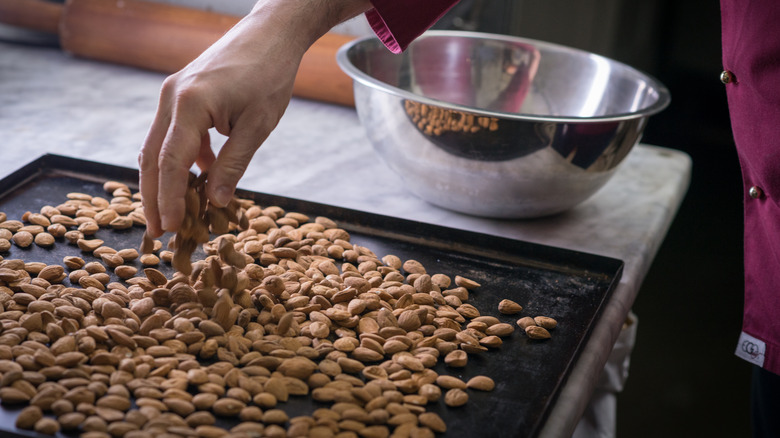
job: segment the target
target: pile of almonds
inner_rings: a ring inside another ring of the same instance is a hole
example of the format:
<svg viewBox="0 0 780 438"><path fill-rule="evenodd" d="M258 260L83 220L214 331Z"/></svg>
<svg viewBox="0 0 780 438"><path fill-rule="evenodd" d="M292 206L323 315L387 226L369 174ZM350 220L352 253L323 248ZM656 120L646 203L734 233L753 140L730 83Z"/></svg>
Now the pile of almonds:
<svg viewBox="0 0 780 438"><path fill-rule="evenodd" d="M425 407L440 400L452 408L467 404L470 391L491 391L496 384L488 375L465 380L433 370L439 361L454 372L468 365L469 356L500 347L516 326L482 313L467 301L479 284L465 277L428 272L421 263L386 254L381 259L369 249L352 243L348 232L326 217L312 218L274 206L262 208L249 200L237 199L225 210L210 210L202 195L202 179L192 178L187 200L187 222L166 251L160 241L145 238L141 250L111 248L95 236L99 230L145 225L140 199L121 182L104 183L111 200L74 192L59 206L46 206L15 221L0 213L0 255L15 246L73 244L82 254L65 256L61 266L0 257L0 403L24 406L15 425L50 435L60 431L79 432L85 437L259 437L307 436L312 437L426 437L447 431L445 421ZM530 338L547 339L556 321L545 317L524 317L517 322ZM317 408L311 414L290 418L282 407L291 397L311 396ZM520 304L504 299L497 310L512 316L522 311ZM177 271L170 279L155 267L160 263L173 263ZM215 424L224 416L238 424L228 430ZM202 245L206 257L189 263L197 245Z"/></svg>
<svg viewBox="0 0 780 438"><path fill-rule="evenodd" d="M428 135L439 136L446 133L451 132L476 133L484 130L492 132L498 130L499 126L499 119L493 117L481 116L429 105L409 100L404 100L404 107L405 111L412 121L424 134Z"/></svg>

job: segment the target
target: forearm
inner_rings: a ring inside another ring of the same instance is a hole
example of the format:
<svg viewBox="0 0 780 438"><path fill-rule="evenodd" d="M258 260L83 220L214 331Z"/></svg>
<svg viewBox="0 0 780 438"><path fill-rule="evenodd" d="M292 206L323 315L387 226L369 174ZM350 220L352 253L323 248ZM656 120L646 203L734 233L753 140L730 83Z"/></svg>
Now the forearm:
<svg viewBox="0 0 780 438"><path fill-rule="evenodd" d="M359 15L371 9L372 5L370 0L259 0L247 17L248 21L256 22L272 20L278 24L280 32L293 33L294 38L307 48L334 26L342 22Z"/></svg>

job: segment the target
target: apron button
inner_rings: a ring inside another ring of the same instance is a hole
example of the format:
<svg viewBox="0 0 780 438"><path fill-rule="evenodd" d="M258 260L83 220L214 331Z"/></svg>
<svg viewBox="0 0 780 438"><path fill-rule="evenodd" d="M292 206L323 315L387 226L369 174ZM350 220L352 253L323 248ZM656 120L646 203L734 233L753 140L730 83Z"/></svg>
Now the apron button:
<svg viewBox="0 0 780 438"><path fill-rule="evenodd" d="M748 193L751 198L756 199L760 198L763 196L763 192L761 188L757 186L751 186Z"/></svg>
<svg viewBox="0 0 780 438"><path fill-rule="evenodd" d="M720 75L720 79L723 84L727 84L731 83L735 81L735 78L732 72L728 70L724 70Z"/></svg>

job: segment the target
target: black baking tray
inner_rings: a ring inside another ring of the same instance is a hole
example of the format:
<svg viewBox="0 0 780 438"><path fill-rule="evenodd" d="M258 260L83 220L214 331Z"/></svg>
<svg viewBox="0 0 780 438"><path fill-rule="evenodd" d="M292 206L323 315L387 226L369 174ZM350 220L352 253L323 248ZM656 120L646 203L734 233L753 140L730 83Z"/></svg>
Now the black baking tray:
<svg viewBox="0 0 780 438"><path fill-rule="evenodd" d="M470 302L484 314L494 315L505 322L514 323L518 317L544 315L557 319L559 324L548 341L529 340L519 329L505 340L501 348L470 357L466 369L452 369L440 364L436 371L467 379L480 374L492 377L497 383L493 392L469 391L470 400L463 408L448 408L441 402L430 404L427 409L439 413L449 426L444 436L535 437L544 424L559 393L622 273L623 264L620 260L542 245L267 194L238 190L238 196L252 199L261 206L276 205L312 216L328 216L349 232L353 242L367 247L380 257L387 254L419 260L430 273L459 274L481 283L481 288L471 294ZM19 219L25 211L38 211L42 206L63 203L68 192L80 192L109 197L102 189L102 182L117 179L137 189L138 170L49 154L36 159L0 181L0 209L11 219ZM14 247L2 257L61 264L64 255L78 255L89 261L95 258L62 241L50 249ZM96 236L115 248L138 247L143 230L137 227L124 231L100 230ZM0 436L37 436L32 432L16 429L13 421L20 408L0 407ZM321 405L305 397L298 397L278 405L292 416L308 413ZM525 306L518 316L501 316L497 310L498 302L506 297ZM173 273L169 265L161 264L160 269L169 276Z"/></svg>

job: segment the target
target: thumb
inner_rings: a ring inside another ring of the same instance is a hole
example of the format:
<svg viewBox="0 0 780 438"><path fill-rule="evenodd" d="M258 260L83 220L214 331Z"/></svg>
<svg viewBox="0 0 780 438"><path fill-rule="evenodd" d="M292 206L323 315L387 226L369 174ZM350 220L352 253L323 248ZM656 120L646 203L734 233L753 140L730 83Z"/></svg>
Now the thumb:
<svg viewBox="0 0 780 438"><path fill-rule="evenodd" d="M234 128L229 137L219 152L215 162L210 166L206 190L207 195L210 201L220 208L226 206L231 200L239 180L245 172L250 161L264 139L258 139L256 135L252 135L252 131Z"/></svg>

